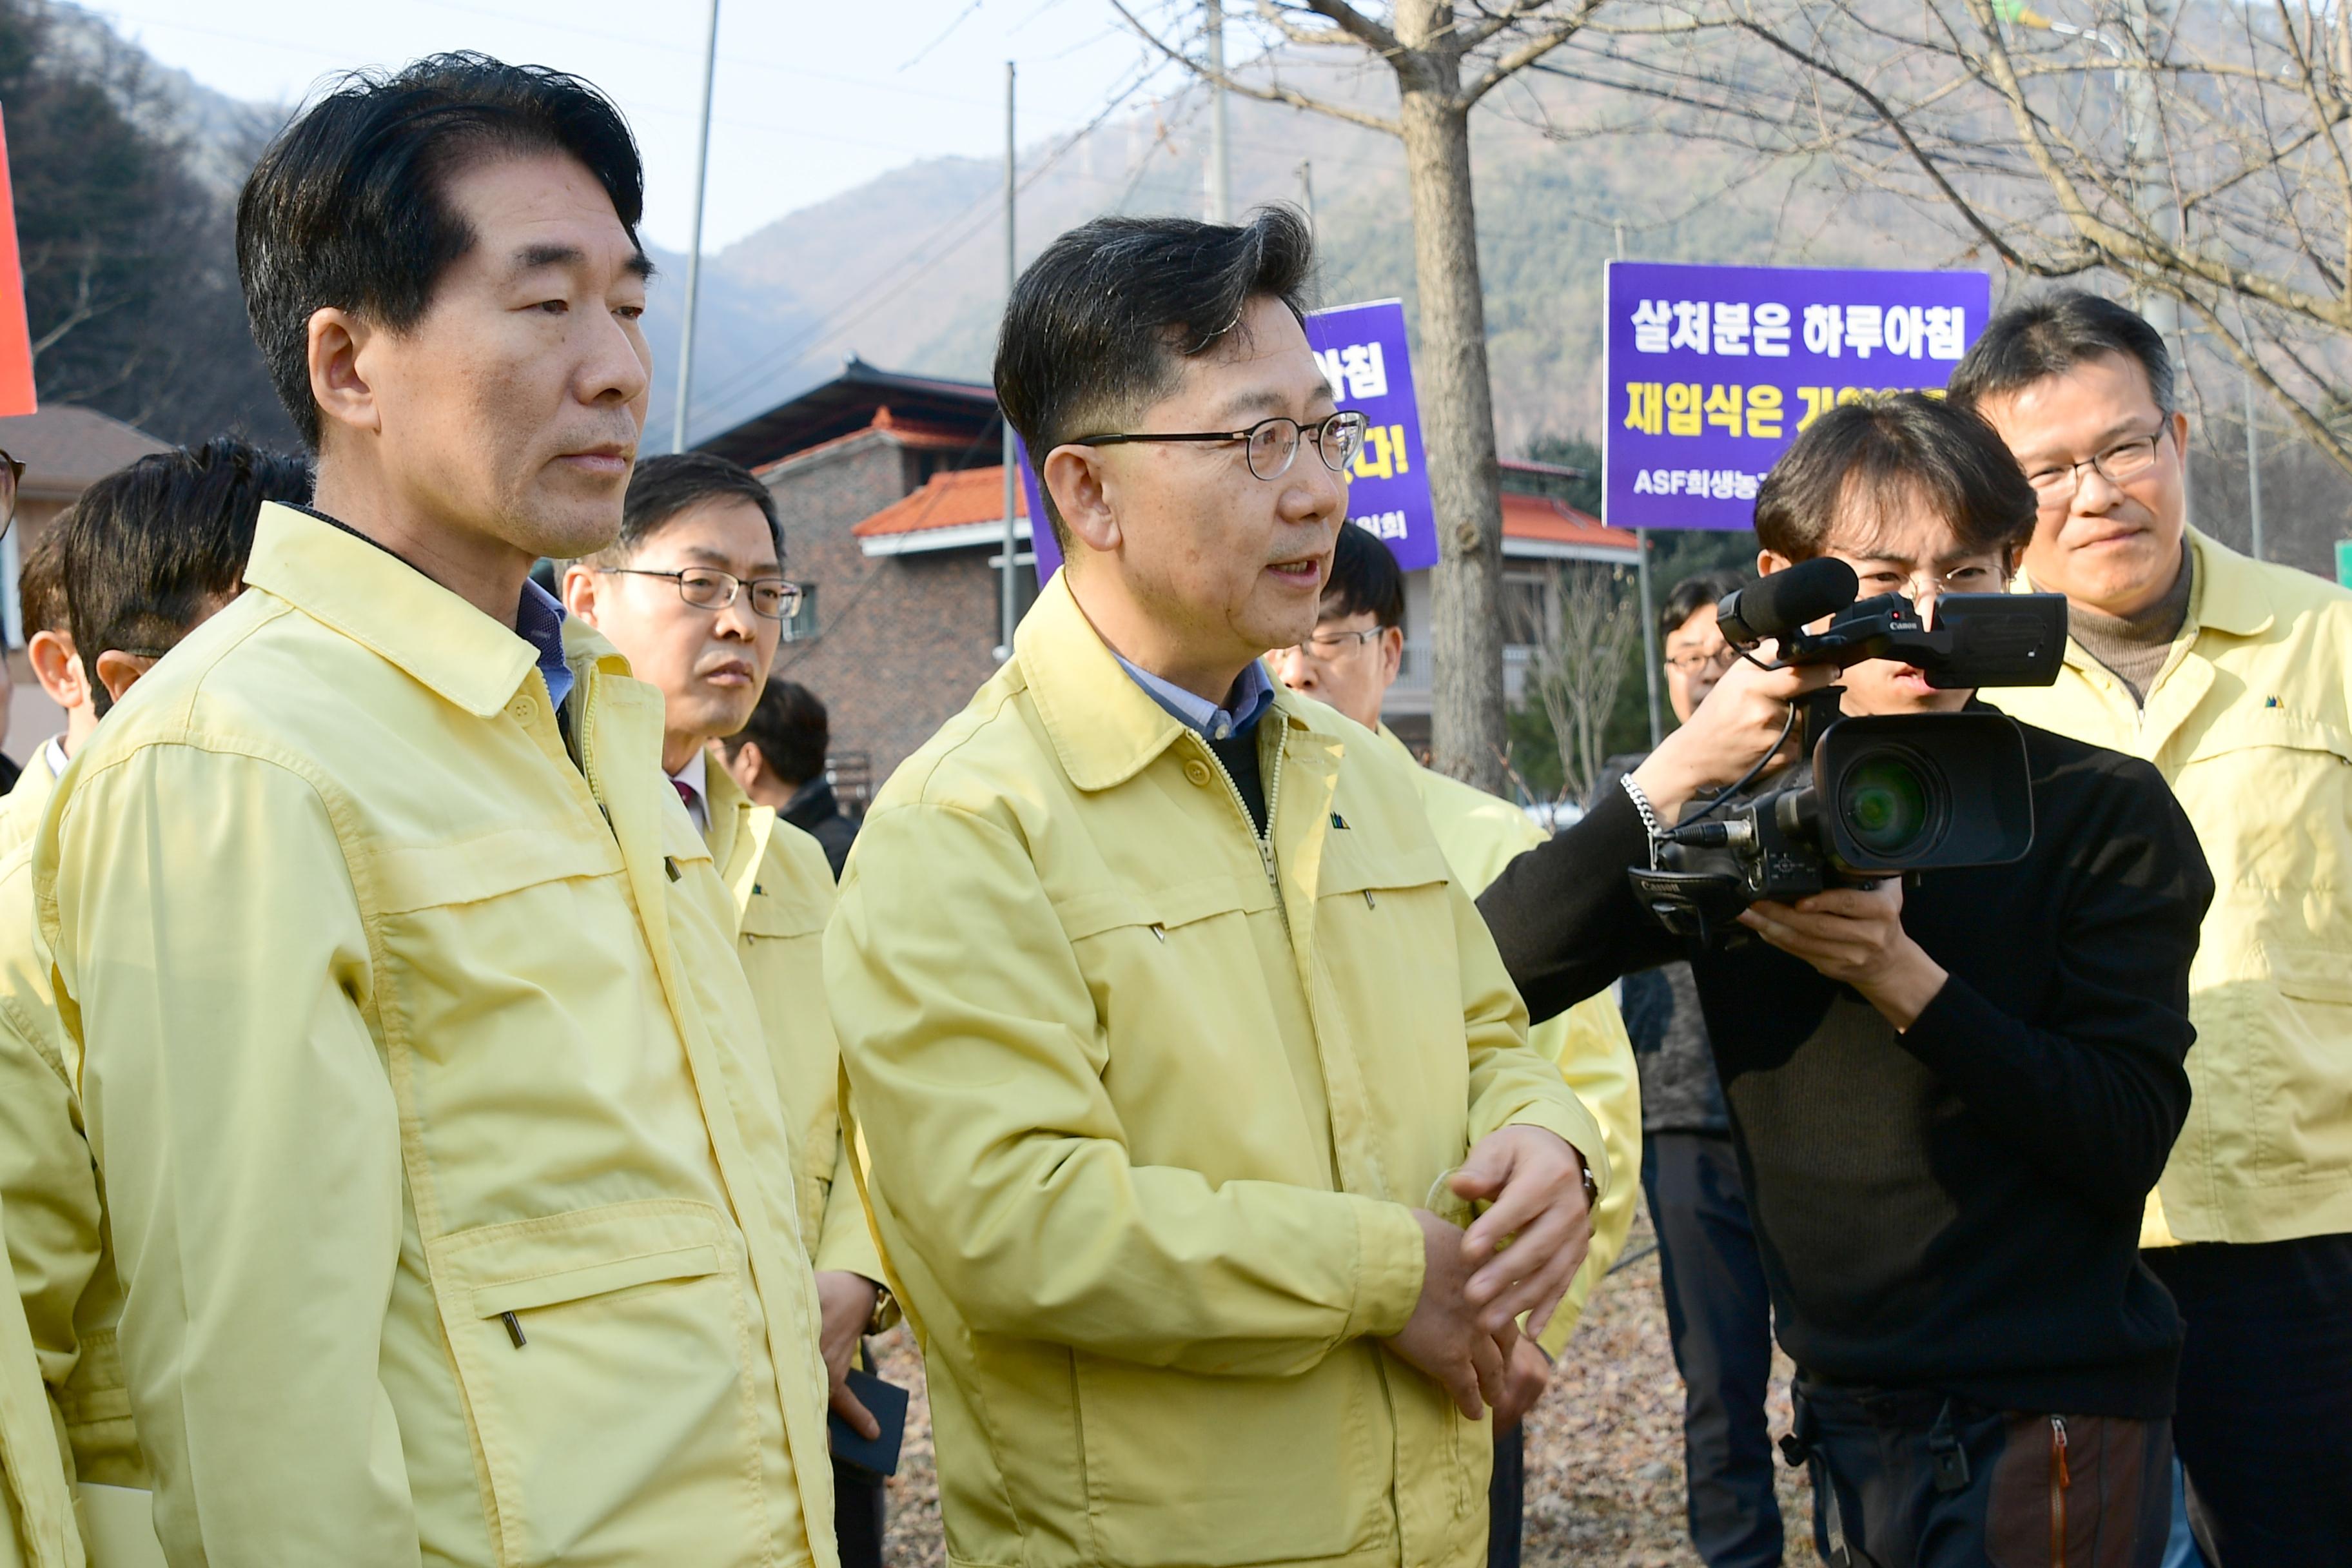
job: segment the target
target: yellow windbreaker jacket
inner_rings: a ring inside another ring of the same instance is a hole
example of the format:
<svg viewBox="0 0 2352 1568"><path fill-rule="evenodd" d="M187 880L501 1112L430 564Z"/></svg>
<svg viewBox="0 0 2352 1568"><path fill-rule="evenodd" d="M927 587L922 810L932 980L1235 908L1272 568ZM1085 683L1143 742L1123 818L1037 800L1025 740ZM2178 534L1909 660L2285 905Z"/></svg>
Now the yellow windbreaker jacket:
<svg viewBox="0 0 2352 1568"><path fill-rule="evenodd" d="M2185 637L2150 688L2144 711L2119 680L2071 641L2054 687L1988 691L1987 696L2017 719L2152 762L2170 784L2197 832L2217 886L2189 976L2196 1043L2185 1062L2194 1092L2187 1121L2149 1208L2143 1245L2186 1241L2264 1242L2352 1231L2352 594L2294 568L2254 562L2192 531L2193 583Z"/></svg>
<svg viewBox="0 0 2352 1568"><path fill-rule="evenodd" d="M1595 1208L1590 1253L1567 1297L1538 1342L1555 1359L1561 1353L1598 1283L1621 1254L1632 1221L1641 1166L1641 1115L1638 1072L1631 1043L1613 997L1604 991L1529 1030L1529 1046L1558 1066L1564 1079L1601 1126L1614 1179ZM1418 764L1401 741L1383 726L1380 735L1413 768L1413 779L1442 854L1465 889L1475 898L1517 856L1546 841L1546 834L1521 811L1508 803Z"/></svg>
<svg viewBox="0 0 2352 1568"><path fill-rule="evenodd" d="M13 1298L0 1300L0 1568L82 1568L86 1561L39 1367L21 1307ZM10 1218L0 1206L0 1226Z"/></svg>
<svg viewBox="0 0 2352 1568"><path fill-rule="evenodd" d="M43 1392L42 1418L52 1425L62 1482L143 1489L152 1485L137 1446L115 1338L121 1303L99 1180L68 1069L50 988L50 964L35 930L29 841L0 856L0 1224Z"/></svg>
<svg viewBox="0 0 2352 1568"><path fill-rule="evenodd" d="M827 974L886 1263L926 1354L950 1560L957 1564L1206 1568L1272 1563L1456 1565L1484 1562L1490 1434L1375 1340L1401 1330L1419 1297L1423 1246L1411 1213L1482 1135L1510 1122L1545 1126L1570 1141L1611 1182L1600 1130L1552 1067L1525 1046L1526 1016L1475 907L1437 849L1406 765L1376 737L1319 704L1280 691L1257 728L1272 831L1262 845L1215 754L1129 679L1060 580L1048 585L1018 630L1015 657L891 779L864 824L827 938Z"/></svg>
<svg viewBox="0 0 2352 1568"><path fill-rule="evenodd" d="M881 1283L881 1265L845 1154L838 1103L839 1052L824 987L823 933L835 904L835 886L829 864L815 840L751 801L715 762L707 771L708 837L717 869L736 902L738 950L766 1037L781 1100L789 1115L799 1161L799 1225L815 1269L852 1272Z"/></svg>
<svg viewBox="0 0 2352 1568"><path fill-rule="evenodd" d="M241 598L194 632L113 711L61 784L35 844L35 905L54 963L67 1065L102 1179L124 1299L119 1341L140 1443L156 1480L156 1529L173 1563L834 1563L814 1289L797 1234L790 1139L734 945L735 909L657 763L663 703L592 630L566 626L575 766L529 644L370 542L277 505L262 513Z"/></svg>

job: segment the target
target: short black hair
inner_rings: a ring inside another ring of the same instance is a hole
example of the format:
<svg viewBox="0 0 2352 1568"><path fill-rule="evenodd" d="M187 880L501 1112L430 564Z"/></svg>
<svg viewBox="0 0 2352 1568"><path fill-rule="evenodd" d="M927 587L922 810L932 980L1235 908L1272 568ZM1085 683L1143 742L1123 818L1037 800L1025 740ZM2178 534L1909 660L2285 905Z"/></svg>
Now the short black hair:
<svg viewBox="0 0 2352 1568"><path fill-rule="evenodd" d="M1712 605L1741 587L1748 579L1727 568L1697 573L1677 581L1668 592L1658 613L1658 627L1661 638L1671 636L1701 609Z"/></svg>
<svg viewBox="0 0 2352 1568"><path fill-rule="evenodd" d="M1402 574L1388 546L1362 527L1346 524L1339 529L1328 581L1322 592L1320 612L1326 617L1345 618L1370 612L1382 629L1402 626L1406 596Z"/></svg>
<svg viewBox="0 0 2352 1568"><path fill-rule="evenodd" d="M578 78L540 66L510 66L478 52L431 55L395 72L354 71L278 135L252 171L238 199L236 251L250 322L276 389L307 447L318 449L321 420L310 386L307 342L309 321L321 308L343 308L397 332L412 327L425 314L442 276L474 245L476 237L445 197L449 178L487 154L553 152L575 158L603 185L634 245L643 208L643 174L637 146L620 111L600 90Z"/></svg>
<svg viewBox="0 0 2352 1568"><path fill-rule="evenodd" d="M107 649L157 655L173 647L215 603L239 592L260 509L266 500L304 505L311 495L311 474L308 463L223 436L201 447L151 454L97 481L75 502L62 527L63 577L73 636L101 716L110 701L97 673L97 658Z"/></svg>
<svg viewBox="0 0 2352 1568"><path fill-rule="evenodd" d="M641 458L633 471L625 499L621 529L613 544L592 558L598 565L622 565L685 511L706 501L729 499L749 500L758 508L767 523L779 563L784 559L784 542L772 491L747 468L729 458L700 451Z"/></svg>
<svg viewBox="0 0 2352 1568"><path fill-rule="evenodd" d="M63 531L69 510L52 522L21 554L18 569L18 600L22 632L27 641L39 631L71 634L63 576Z"/></svg>
<svg viewBox="0 0 2352 1568"><path fill-rule="evenodd" d="M757 743L765 764L782 781L795 787L824 773L829 743L829 718L824 703L807 688L784 679L771 679L744 729L720 742L730 761L747 742Z"/></svg>
<svg viewBox="0 0 2352 1568"><path fill-rule="evenodd" d="M2158 409L2168 416L2176 410L2172 359L2161 333L2135 310L2084 289L2063 289L2048 291L1996 314L1951 374L1947 395L1963 406L1974 408L1986 398L2013 394L2033 384L2066 374L2085 361L2114 355L2133 360L2143 369Z"/></svg>
<svg viewBox="0 0 2352 1568"><path fill-rule="evenodd" d="M1831 409L1804 430L1762 480L1756 501L1754 529L1762 546L1795 562L1821 553L1827 531L1850 500L1900 508L1924 494L1970 552L2013 549L2032 531L2037 498L2000 436L1979 414L1927 393L1874 395Z"/></svg>
<svg viewBox="0 0 2352 1568"><path fill-rule="evenodd" d="M1182 361L1208 353L1244 327L1246 308L1255 298L1276 298L1302 321L1313 261L1312 232L1297 210L1279 205L1262 207L1239 226L1174 217L1099 217L1061 235L1023 272L1009 298L999 336L992 376L1000 405L1040 469L1048 453L1078 435L1108 432L1173 390ZM1068 550L1063 521L1048 490L1044 503L1057 540Z"/></svg>

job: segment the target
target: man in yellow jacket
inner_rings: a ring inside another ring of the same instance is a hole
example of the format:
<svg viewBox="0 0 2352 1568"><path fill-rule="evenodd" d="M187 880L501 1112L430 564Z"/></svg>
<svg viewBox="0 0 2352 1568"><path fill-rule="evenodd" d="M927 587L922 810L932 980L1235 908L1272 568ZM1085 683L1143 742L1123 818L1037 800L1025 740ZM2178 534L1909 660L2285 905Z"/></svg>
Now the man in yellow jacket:
<svg viewBox="0 0 2352 1568"><path fill-rule="evenodd" d="M839 1056L823 984L822 932L835 903L832 869L819 844L751 800L707 751L711 742L740 732L759 700L799 590L784 577L782 534L771 490L741 465L709 453L682 453L641 459L629 481L619 539L607 550L568 569L562 584L568 611L605 636L629 661L632 673L662 691L665 706L662 766L711 850L715 868L736 901L738 950L752 990L799 1156L799 1225L814 1263L832 1408L868 1437L879 1427L845 1381L876 1311L882 1269L844 1152L837 1105ZM836 1528L844 1568L879 1568L885 1498L881 1477L835 1460Z"/></svg>
<svg viewBox="0 0 2352 1568"><path fill-rule="evenodd" d="M1999 428L2040 496L2040 518L2022 563L2030 587L2068 596L2071 637L2055 685L2003 689L2000 705L2021 721L2151 761L2172 786L2199 836L2217 884L2190 977L2192 1105L2147 1216L2146 1258L2179 1302L2186 1325L2174 1434L2208 1542L2229 1567L2352 1563L2352 595L2299 570L2250 560L2185 526L2188 420L2176 403L2166 340L2132 310L2083 292L2058 291L2001 313L1956 370L1949 390Z"/></svg>
<svg viewBox="0 0 2352 1568"><path fill-rule="evenodd" d="M1596 1122L1525 1038L1525 1015L1475 908L1433 841L1406 760L1321 705L1272 689L1258 658L1310 631L1362 422L1336 413L1297 313L1311 253L1302 220L1276 208L1237 228L1174 219L1100 219L1057 239L1019 281L999 339L997 391L1041 468L1069 565L1030 609L1006 667L889 782L866 819L827 939L827 972L885 1260L927 1357L950 1561L961 1564L1476 1564L1485 1555L1489 1428L1522 1314L1542 1334L1586 1252L1590 1197L1615 1182Z"/></svg>
<svg viewBox="0 0 2352 1568"><path fill-rule="evenodd" d="M1603 992L1530 1030L1530 1045L1553 1063L1601 1125L1612 1171L1622 1176L1594 1211L1591 1247L1570 1292L1542 1339L1519 1341L1505 1400L1496 1409L1496 1465L1491 1500L1490 1568L1517 1568L1524 1490L1523 1430L1517 1418L1538 1399L1591 1292L1620 1254L1631 1222L1642 1158L1639 1079L1630 1039L1612 997ZM1343 527L1339 531L1314 630L1297 646L1278 650L1267 661L1276 678L1291 689L1328 704L1402 752L1404 745L1381 721L1381 700L1401 672L1405 583L1391 552L1365 530ZM1523 810L1417 763L1413 778L1448 866L1472 892L1482 891L1510 861L1547 837Z"/></svg>
<svg viewBox="0 0 2352 1568"><path fill-rule="evenodd" d="M35 898L123 1289L120 1348L163 1548L173 1563L834 1563L815 1296L795 1223L791 1140L734 945L735 907L659 766L662 700L526 575L537 556L590 553L613 538L647 395L638 159L618 112L584 83L546 70L454 55L346 83L305 112L264 155L240 202L239 256L249 309L282 400L319 458L314 512L271 505L261 516L242 595L139 682L62 779L35 846Z"/></svg>
<svg viewBox="0 0 2352 1568"><path fill-rule="evenodd" d="M152 1480L137 1443L117 1346L122 1296L99 1177L53 993L49 955L37 936L28 842L0 856L0 1223L88 1550L97 1568L133 1568L161 1561L152 1520ZM309 465L222 437L198 449L152 454L94 483L57 522L58 588L70 598L70 631L98 714L121 699L159 658L239 592L260 508L269 500L299 504L312 493Z"/></svg>

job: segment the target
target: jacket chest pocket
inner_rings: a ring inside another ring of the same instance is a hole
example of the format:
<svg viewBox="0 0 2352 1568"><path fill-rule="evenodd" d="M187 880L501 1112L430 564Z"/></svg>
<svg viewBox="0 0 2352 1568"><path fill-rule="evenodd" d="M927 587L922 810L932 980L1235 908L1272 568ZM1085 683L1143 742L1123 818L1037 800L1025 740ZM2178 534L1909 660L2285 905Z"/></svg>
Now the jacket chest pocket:
<svg viewBox="0 0 2352 1568"><path fill-rule="evenodd" d="M760 1371L735 1240L711 1208L689 1202L656 1199L457 1233L430 1244L427 1255L469 1417L505 1568L546 1563L757 1561L772 1532L760 1489Z"/></svg>
<svg viewBox="0 0 2352 1568"><path fill-rule="evenodd" d="M2334 887L2345 913L2352 913L2352 734L2334 725L2281 709L2252 709L2222 715L2196 741L2175 782L2226 901L2232 882L2269 890Z"/></svg>
<svg viewBox="0 0 2352 1568"><path fill-rule="evenodd" d="M1118 1111L1131 1156L1141 1163L1174 1163L1204 1172L1213 1180L1267 1179L1326 1186L1330 1179L1323 1136L1301 1108L1316 1088L1295 1082L1313 1059L1305 1000L1270 886L1261 875L1233 874L1146 888L1083 893L1055 906L1093 1000L1103 1086Z"/></svg>
<svg viewBox="0 0 2352 1568"><path fill-rule="evenodd" d="M1328 1052L1336 1044L1350 1055L1367 1110L1367 1127L1380 1129L1387 1198L1423 1204L1429 1183L1466 1151L1468 1060L1454 887L1450 871L1433 846L1371 852L1330 852L1323 864L1315 913L1318 1019Z"/></svg>

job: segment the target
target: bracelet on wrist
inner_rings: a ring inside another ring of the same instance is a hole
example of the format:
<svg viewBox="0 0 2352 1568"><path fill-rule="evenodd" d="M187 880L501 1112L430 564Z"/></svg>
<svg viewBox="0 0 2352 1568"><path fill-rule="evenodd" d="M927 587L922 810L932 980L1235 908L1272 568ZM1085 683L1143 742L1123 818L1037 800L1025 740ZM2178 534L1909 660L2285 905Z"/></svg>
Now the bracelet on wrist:
<svg viewBox="0 0 2352 1568"><path fill-rule="evenodd" d="M1634 806L1643 825L1650 847L1652 865L1655 868L1657 846L1664 833L1660 821L1645 793L1629 773L1620 779L1621 786Z"/></svg>

